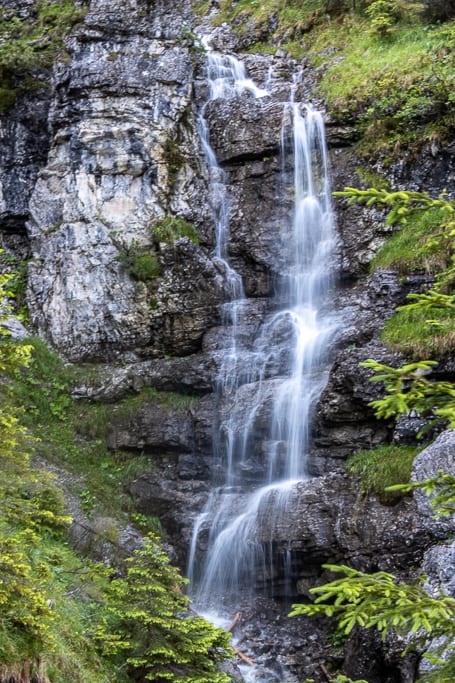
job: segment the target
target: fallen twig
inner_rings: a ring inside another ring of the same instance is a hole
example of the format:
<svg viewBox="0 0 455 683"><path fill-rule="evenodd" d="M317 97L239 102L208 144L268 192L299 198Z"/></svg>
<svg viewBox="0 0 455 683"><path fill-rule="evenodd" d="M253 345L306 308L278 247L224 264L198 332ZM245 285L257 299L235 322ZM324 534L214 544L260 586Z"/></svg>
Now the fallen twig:
<svg viewBox="0 0 455 683"><path fill-rule="evenodd" d="M331 681L333 680L333 676L330 673L325 665L321 663L320 666L321 669L327 680L327 681Z"/></svg>
<svg viewBox="0 0 455 683"><path fill-rule="evenodd" d="M227 630L230 633L232 633L238 622L240 618L240 612L237 612L235 615L233 620Z"/></svg>
<svg viewBox="0 0 455 683"><path fill-rule="evenodd" d="M233 649L237 656L244 662L250 666L255 666L255 664L253 660L252 660L246 655L240 651L234 646Z"/></svg>

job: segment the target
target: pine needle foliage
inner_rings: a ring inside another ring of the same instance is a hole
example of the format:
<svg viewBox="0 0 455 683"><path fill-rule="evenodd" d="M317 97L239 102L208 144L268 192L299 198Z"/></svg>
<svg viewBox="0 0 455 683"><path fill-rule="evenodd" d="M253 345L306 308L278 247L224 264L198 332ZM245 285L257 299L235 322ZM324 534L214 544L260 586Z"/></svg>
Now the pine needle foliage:
<svg viewBox="0 0 455 683"><path fill-rule="evenodd" d="M422 491L428 496L434 512L434 517L438 518L455 514L455 477L452 475L439 470L437 476L418 482L414 482L407 484L397 484L387 487L387 490L392 492L409 493L417 489Z"/></svg>
<svg viewBox="0 0 455 683"><path fill-rule="evenodd" d="M103 654L126 662L145 679L160 683L229 683L230 679L228 675L217 670L216 663L232 654L227 633L210 625L204 619L189 611L189 599L183 592L184 581L159 545L156 537L149 535L144 541L144 545L130 558L126 576L112 580L109 590L106 615L94 634Z"/></svg>
<svg viewBox="0 0 455 683"><path fill-rule="evenodd" d="M340 627L349 635L355 626L366 628L376 627L384 640L392 630L410 638L410 643L403 654L413 649L425 650L423 656L431 662L432 669L420 679L420 683L452 683L455 678L455 599L441 592L438 596L429 595L425 587L426 576L419 577L412 583L399 582L394 575L383 571L367 574L344 565L323 565L327 570L344 576L321 586L312 588L310 592L317 597L313 603L294 605L290 616L304 615L309 616L323 615L336 618ZM431 502L436 516L441 517L453 514L455 501L455 478L440 471L436 477L409 485L389 487L405 492L417 488L432 496Z"/></svg>
<svg viewBox="0 0 455 683"><path fill-rule="evenodd" d="M431 597L424 588L425 576L410 584L398 581L394 575L382 571L371 574L366 574L344 565L328 565L323 568L344 576L322 586L311 589L311 593L318 596L312 604L294 605L290 616L304 615L309 616L323 615L336 618L340 627L349 635L356 625L365 628L374 627L380 632L383 640L392 629L404 635L410 634L414 636L411 648L422 647L431 639L444 638L444 660L435 652L424 654L435 665L435 669L424 679L440 683L451 683L455 670L455 649L454 645L455 627L455 599L443 594L438 597Z"/></svg>
<svg viewBox="0 0 455 683"><path fill-rule="evenodd" d="M448 631L453 632L455 616L455 599L448 596L432 598L423 587L423 577L412 584L399 582L394 575L381 571L370 574L366 574L344 565L334 565L328 564L323 567L329 571L341 574L345 577L311 589L313 595L319 595L312 604L294 606L291 616L303 614L310 616L321 614L339 617L339 624L346 634L350 634L356 624L365 628L376 627L384 639L391 627L401 632L416 634L421 629L435 637L446 635Z"/></svg>
<svg viewBox="0 0 455 683"><path fill-rule="evenodd" d="M442 423L449 428L455 428L455 386L452 382L444 381L433 381L425 376L437 362L429 360L407 364L399 368L395 368L379 363L373 359L368 359L359 365L373 369L377 373L370 378L372 382L383 382L385 389L385 396L380 399L370 402L378 419L398 418L414 411L419 414L430 419L430 423L421 434L438 424Z"/></svg>

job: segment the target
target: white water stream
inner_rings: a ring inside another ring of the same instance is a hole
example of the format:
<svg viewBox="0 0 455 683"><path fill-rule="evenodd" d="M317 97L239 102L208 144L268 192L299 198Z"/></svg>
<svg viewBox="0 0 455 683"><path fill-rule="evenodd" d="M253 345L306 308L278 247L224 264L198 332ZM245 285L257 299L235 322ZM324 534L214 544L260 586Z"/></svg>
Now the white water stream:
<svg viewBox="0 0 455 683"><path fill-rule="evenodd" d="M223 606L234 609L241 598L253 594L259 577L270 582L273 578L271 538L269 543L261 526L265 518L274 523L283 522L296 482L308 478L306 466L312 410L326 380L327 347L336 327L334 316L326 308L331 285L336 241L331 204L328 162L321 114L295 101L290 87L290 101L283 104L283 121L281 134L283 219L276 247L286 256L276 297L255 338L246 345L239 332L249 310L240 277L230 266L228 257L229 215L225 173L219 166L210 143L205 106L201 113L200 130L211 175L211 199L217 234L216 255L224 264L230 280L229 300L224 306L223 322L228 330L218 382L220 413L218 434L214 441L214 456L222 465L225 479L216 481L206 507L195 524L189 562L190 591L197 610L222 610ZM248 79L243 66L236 58L207 51L210 92L209 102L221 98L253 97L261 101L265 115L271 96ZM250 478L250 464L259 454L262 467Z"/></svg>

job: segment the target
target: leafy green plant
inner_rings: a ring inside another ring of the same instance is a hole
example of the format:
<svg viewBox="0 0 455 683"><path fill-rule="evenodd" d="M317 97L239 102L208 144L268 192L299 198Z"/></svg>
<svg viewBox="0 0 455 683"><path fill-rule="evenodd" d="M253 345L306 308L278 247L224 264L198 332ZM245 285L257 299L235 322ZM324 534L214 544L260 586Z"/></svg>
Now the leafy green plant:
<svg viewBox="0 0 455 683"><path fill-rule="evenodd" d="M12 277L9 281L8 286L8 294L18 316L23 320L28 320L28 312L25 300L26 289L27 285L27 278L28 260L21 260L17 257L0 250L0 262L3 268L8 269Z"/></svg>
<svg viewBox="0 0 455 683"><path fill-rule="evenodd" d="M152 236L154 241L158 246L160 242L173 244L177 240L182 237L187 237L196 244L199 244L199 239L197 231L194 225L182 218L177 216L166 216L155 223L152 232Z"/></svg>
<svg viewBox="0 0 455 683"><path fill-rule="evenodd" d="M388 212L386 218L386 225L394 225L398 223L405 224L409 218L419 212L437 209L443 210L450 218L454 218L455 208L454 204L443 196L437 198L433 198L425 192L409 191L392 191L385 189L370 188L365 190L350 187L346 187L343 191L334 192L334 196L348 199L348 205L356 203L364 204L368 207L377 206L380 208L385 208Z"/></svg>
<svg viewBox="0 0 455 683"><path fill-rule="evenodd" d="M161 274L162 270L158 257L153 248L140 245L136 240L129 244L122 244L114 242L115 246L119 249L119 254L117 258L124 266L127 272L135 279L142 282L149 282L154 280Z"/></svg>
<svg viewBox="0 0 455 683"><path fill-rule="evenodd" d="M159 517L151 515L146 515L142 513L133 512L130 516L133 523L138 530L144 533L151 533L157 535L159 538L162 534L162 526Z"/></svg>
<svg viewBox="0 0 455 683"><path fill-rule="evenodd" d="M47 419L51 422L55 420L63 422L66 418L71 402L69 394L69 388L72 378L70 370L64 366L57 354L51 351L40 338L29 338L19 343L19 348L23 345L30 350L29 370L25 372L20 368L15 374L12 389L16 401L27 407L23 420L25 425L30 426L34 425L37 419L45 423Z"/></svg>
<svg viewBox="0 0 455 683"><path fill-rule="evenodd" d="M85 488L79 493L81 508L87 515L88 519L93 519L93 511L95 507L96 503L96 499L89 489Z"/></svg>
<svg viewBox="0 0 455 683"><path fill-rule="evenodd" d="M1 325L9 315L9 308L4 303L0 317L0 370L2 377L0 410L1 469L0 492L2 503L0 510L0 661L7 671L12 673L26 667L37 681L44 682L43 656L51 657L61 644L59 620L62 616L59 608L53 609L65 593L58 586L57 573L58 567L48 557L61 547L63 532L70 519L65 515L61 493L55 488L49 475L31 466L30 455L35 443L22 423L25 413L18 404L14 379L25 374L32 362L33 345L15 343ZM0 298L4 301L11 275L1 275L0 280ZM85 680L74 677L75 681ZM97 678L93 670L93 679Z"/></svg>

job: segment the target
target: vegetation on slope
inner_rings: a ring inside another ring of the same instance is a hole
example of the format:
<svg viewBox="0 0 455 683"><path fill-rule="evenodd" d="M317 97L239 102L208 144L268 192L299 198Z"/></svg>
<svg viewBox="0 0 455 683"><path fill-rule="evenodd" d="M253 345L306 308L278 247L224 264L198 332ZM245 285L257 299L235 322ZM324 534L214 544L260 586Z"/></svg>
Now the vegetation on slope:
<svg viewBox="0 0 455 683"><path fill-rule="evenodd" d="M436 597L429 594L424 585L425 576L410 584L399 582L394 575L384 572L366 574L345 566L325 565L326 569L344 575L310 591L317 596L313 604L295 605L291 615L319 615L334 616L347 636L355 626L363 628L376 627L384 639L390 632L397 632L407 637L408 645L403 654L411 650L418 651L431 662L432 668L418 680L439 683L451 683L455 674L455 651L453 647L455 600L441 591ZM408 241L417 214L424 229L420 233L420 242L414 255L418 262L426 254L430 256L435 280L432 288L419 294L410 295L409 300L392 319L400 350L410 351L405 315L418 311L423 328L414 327L414 337L420 344L419 350L428 350L430 335L425 330L428 326L439 337L438 348L439 352L453 349L453 327L455 256L454 203L443 197L433 199L425 193L411 192L392 193L386 190L356 190L348 187L341 195L370 206L379 205L387 208L389 224L401 223L405 235L398 235L393 245L387 246L377 258L391 264L399 263L404 269L415 267L415 259L407 264L401 247ZM383 398L372 402L377 418L398 418L413 411L429 420L429 426L455 427L455 385L449 381L436 381L429 374L436 361L418 360L398 368L389 367L370 359L361 364L375 370L372 380L384 383L385 393ZM380 485L386 485L385 496L410 492L413 488L420 488L430 495L436 517L453 515L455 508L455 476L441 471L433 479L411 484L390 484L397 472L404 478L414 455L410 449L386 447L352 456L348 466L350 472L360 477L362 490L380 493ZM388 460L391 453L394 460L392 469ZM349 683L349 679L341 675L338 680ZM435 312L443 313L435 321ZM405 449L411 461L404 459ZM441 335L445 342L442 350ZM391 333L386 330L384 339Z"/></svg>
<svg viewBox="0 0 455 683"><path fill-rule="evenodd" d="M393 192L383 189L359 190L347 187L344 192L336 192L337 196L346 197L350 203L357 202L387 210L386 224L396 227L396 231L380 250L372 263L372 271L377 267L393 268L404 276L419 272L427 277L428 283L420 294L410 294L407 304L398 308L394 316L387 323L382 337L391 348L416 358L427 356L440 356L455 349L455 324L453 312L455 305L455 202L444 196L433 198L424 192Z"/></svg>
<svg viewBox="0 0 455 683"><path fill-rule="evenodd" d="M31 89L42 87L43 81L39 73L50 68L63 47L63 37L83 18L85 11L84 2L47 0L36 0L30 8L9 6L0 8L0 113L13 105L18 95Z"/></svg>
<svg viewBox="0 0 455 683"><path fill-rule="evenodd" d="M422 448L397 445L386 445L372 449L358 452L349 458L347 470L351 475L359 478L360 482L359 492L363 495L375 493L384 504L392 504L402 497L402 492L386 492L387 488L410 480L413 462L415 457Z"/></svg>
<svg viewBox="0 0 455 683"><path fill-rule="evenodd" d="M438 356L455 349L455 329L453 312L455 308L455 231L454 227L455 203L442 196L434 199L424 192L391 192L377 189L361 190L347 188L336 195L347 197L350 203L357 202L387 208L386 222L390 225L401 224L401 233L377 257L390 266L398 263L412 272L416 262L427 260L427 270L433 277L433 284L419 293L409 295L407 303L400 307L384 328L383 339L394 349L415 357L417 361L394 368L369 359L362 364L375 372L371 380L383 383L385 390L384 397L371 403L378 418L398 418L413 411L429 420L428 426L455 427L455 385L450 381L438 381L429 376L437 361L420 359L435 350ZM403 250L412 235L416 217L427 230L423 231L407 267Z"/></svg>
<svg viewBox="0 0 455 683"><path fill-rule="evenodd" d="M0 370L2 377L0 409L0 463L2 474L0 489L2 504L0 511L0 680L12 683L86 683L128 682L138 678L174 683L229 683L230 677L218 671L217 662L231 655L228 635L189 611L189 602L183 591L184 581L160 547L158 539L150 535L124 565L120 560L115 568L95 564L78 556L68 547L65 528L71 521L64 513L63 497L48 475L31 466L30 454L34 448L52 459L60 457L74 466L77 460L86 473L98 470L108 498L121 483L103 465L100 441L82 446L75 432L76 417L69 396L70 374L55 354L48 351L42 342L18 343L12 341L2 323L9 314L5 306L0 317ZM12 276L4 275L0 277L0 300L4 300Z"/></svg>
<svg viewBox="0 0 455 683"><path fill-rule="evenodd" d="M191 681L197 672L197 681L227 680L213 668L216 655L227 651L222 635L208 631L205 623L180 619L186 608L179 578L152 539L132 562L128 573L107 585L105 573L74 556L64 543L61 501L55 489L30 468L26 454L22 463L11 466L22 496L12 498L13 488L4 493L16 518L2 518L0 529L5 561L2 571L8 576L0 633L0 658L11 671L26 667L51 681L128 680L128 667L122 667L123 660L156 680ZM380 0L359 2L308 0L222 2L217 21L229 20L240 35L255 34L249 49L275 50L280 45L297 57L305 57L319 74L319 87L334 118L356 126L363 151L395 154L401 149L426 142L436 146L448 138L455 129L453 105L455 27L446 3L441 4L440 22L422 11L424 3ZM35 363L29 373L15 363L2 369L14 379L5 402L25 403L27 409L21 420L40 434L40 452L75 468L82 459L91 486L79 492L87 510L99 503L105 490L110 499L124 496L122 485L132 461L104 451L103 430L107 422L106 406L74 407L69 400L70 375L38 342L34 342ZM0 57L0 109L6 109L22 91L40 85L36 70L48 68L61 48L63 35L81 15L73 2L37 1L31 14L21 17L15 9L2 9ZM447 273L449 269L439 238L442 215L438 206L433 213L412 218L413 231L403 229L378 259L405 272L419 267L435 273ZM427 348L430 354L453 347L453 329L448 329L447 306L433 306L431 320L423 307L407 308L409 339L414 343L423 321L428 322ZM4 429L17 429L12 445L15 455L22 453L19 441L26 436L14 411L2 421ZM184 624L179 654L168 643L170 623L174 631ZM150 598L152 608L157 595L164 600L159 615L139 608ZM416 235L423 241L410 260L405 254L408 243L415 243ZM403 340L404 317L397 323L400 335L395 347L410 351ZM29 346L15 347L28 364ZM448 281L435 294L450 296ZM134 594L138 601L125 607L125 596ZM153 277L154 264L147 263L145 278ZM94 634L100 647L96 650L88 643ZM167 669L162 673L156 668L164 658ZM431 252L428 235L439 243ZM149 648L151 632L159 645ZM437 347L433 342L442 336L445 340ZM425 347L413 348L419 356ZM385 461L384 453L380 455L381 467ZM366 487L377 487L377 479ZM376 464L365 467L371 473Z"/></svg>
<svg viewBox="0 0 455 683"><path fill-rule="evenodd" d="M121 523L131 520L139 526L141 531L158 531L159 519L135 513L128 491L129 484L142 473L154 467L151 457L141 452L110 450L107 445L107 438L112 425L126 422L147 403L153 402L161 407L170 408L178 412L186 412L195 400L194 396L158 391L151 386L114 403L93 402L84 400L72 401L71 392L77 382L98 382L96 368L68 365L39 338L28 338L18 343L18 348L24 346L30 350L30 359L27 369L19 368L13 374L11 390L15 403L23 407L21 422L36 438L34 450L36 456L76 476L71 484L71 493L79 497L82 509L90 517L97 515L116 517Z"/></svg>
<svg viewBox="0 0 455 683"><path fill-rule="evenodd" d="M249 50L275 52L280 46L298 59L304 58L314 69L319 81L318 91L324 96L330 113L336 119L356 126L360 149L369 154L396 155L399 150L427 143L436 145L448 140L455 130L454 88L455 82L455 7L450 3L443 5L405 0L288 0L283 3L278 0L220 0L220 10L213 18L214 23L228 22ZM208 11L207 3L194 3L202 14Z"/></svg>

